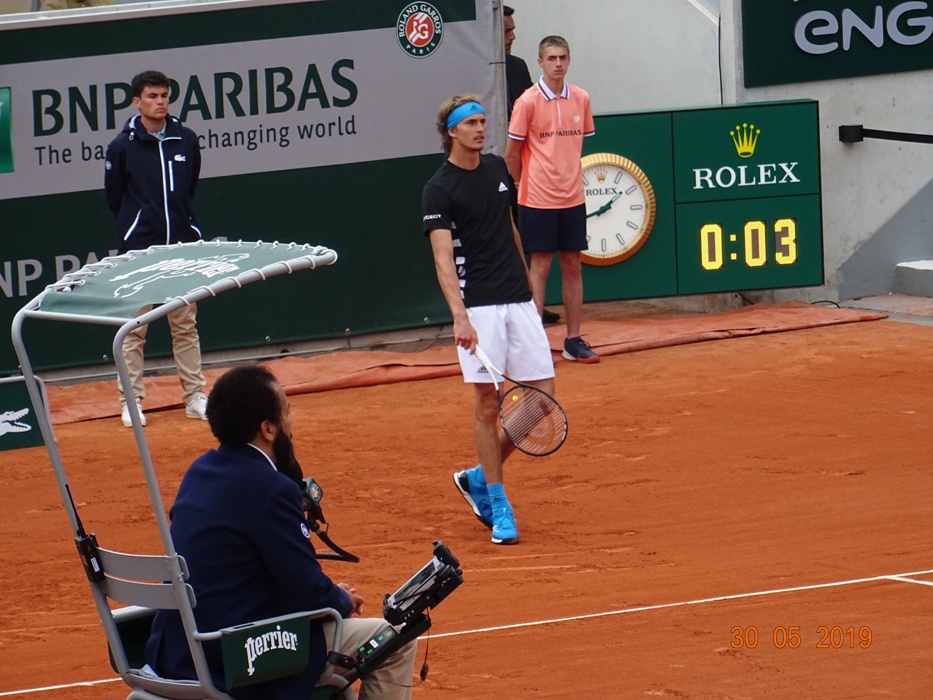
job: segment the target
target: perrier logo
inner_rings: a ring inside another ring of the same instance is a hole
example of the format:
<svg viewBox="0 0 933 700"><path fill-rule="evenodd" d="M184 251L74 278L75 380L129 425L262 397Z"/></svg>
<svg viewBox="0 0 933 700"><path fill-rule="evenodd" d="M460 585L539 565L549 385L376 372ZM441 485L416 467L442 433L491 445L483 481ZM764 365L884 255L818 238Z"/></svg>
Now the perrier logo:
<svg viewBox="0 0 933 700"><path fill-rule="evenodd" d="M13 163L12 142L12 116L10 88L4 87L0 89L0 173L8 173L14 171Z"/></svg>
<svg viewBox="0 0 933 700"><path fill-rule="evenodd" d="M397 22L397 37L400 47L414 58L424 58L435 52L442 40L444 31L443 20L439 11L431 3L421 2L413 2L406 6L399 15Z"/></svg>

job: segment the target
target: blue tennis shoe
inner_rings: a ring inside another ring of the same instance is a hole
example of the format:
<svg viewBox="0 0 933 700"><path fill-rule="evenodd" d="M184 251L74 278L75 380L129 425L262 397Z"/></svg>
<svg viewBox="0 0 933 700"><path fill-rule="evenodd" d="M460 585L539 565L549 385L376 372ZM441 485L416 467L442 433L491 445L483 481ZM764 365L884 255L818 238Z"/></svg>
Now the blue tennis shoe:
<svg viewBox="0 0 933 700"><path fill-rule="evenodd" d="M470 469L454 473L453 480L457 489L469 505L476 516L487 528L493 528L493 513L482 468L480 465Z"/></svg>
<svg viewBox="0 0 933 700"><path fill-rule="evenodd" d="M494 544L500 544L505 545L514 544L519 541L519 534L516 525L512 508L510 505L506 505L496 509L493 520L492 536L491 539Z"/></svg>

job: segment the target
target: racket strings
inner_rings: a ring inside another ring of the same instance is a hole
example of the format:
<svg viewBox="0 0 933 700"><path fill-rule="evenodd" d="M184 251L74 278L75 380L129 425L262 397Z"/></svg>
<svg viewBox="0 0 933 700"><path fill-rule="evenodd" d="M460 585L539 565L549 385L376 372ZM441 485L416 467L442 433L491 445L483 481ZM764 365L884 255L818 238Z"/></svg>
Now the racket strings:
<svg viewBox="0 0 933 700"><path fill-rule="evenodd" d="M533 455L545 455L555 451L563 444L567 431L566 417L558 403L546 393L532 387L524 386L517 386L509 389L502 397L500 405L503 427L508 437L520 450Z"/></svg>

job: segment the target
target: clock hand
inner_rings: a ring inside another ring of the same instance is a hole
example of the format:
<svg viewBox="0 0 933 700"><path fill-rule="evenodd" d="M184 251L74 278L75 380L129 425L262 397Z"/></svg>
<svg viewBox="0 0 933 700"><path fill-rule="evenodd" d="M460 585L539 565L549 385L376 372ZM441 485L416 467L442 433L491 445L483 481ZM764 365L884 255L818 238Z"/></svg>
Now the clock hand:
<svg viewBox="0 0 933 700"><path fill-rule="evenodd" d="M621 196L622 192L617 192L613 198L605 205L605 209L608 211L611 207L614 202Z"/></svg>
<svg viewBox="0 0 933 700"><path fill-rule="evenodd" d="M613 203L621 196L622 192L618 192L613 198L594 212L586 215L586 218L590 218L594 216L599 216L605 213L610 210Z"/></svg>
<svg viewBox="0 0 933 700"><path fill-rule="evenodd" d="M595 216L599 216L604 213L610 208L611 204L605 204L595 211L586 215L586 218L590 218Z"/></svg>

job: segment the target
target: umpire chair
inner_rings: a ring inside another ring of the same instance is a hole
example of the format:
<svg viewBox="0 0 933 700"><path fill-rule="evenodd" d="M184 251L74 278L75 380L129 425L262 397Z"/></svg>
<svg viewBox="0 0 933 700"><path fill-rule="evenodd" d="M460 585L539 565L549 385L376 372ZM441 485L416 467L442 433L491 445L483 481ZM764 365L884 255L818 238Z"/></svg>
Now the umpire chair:
<svg viewBox="0 0 933 700"><path fill-rule="evenodd" d="M44 290L14 316L12 340L90 587L108 642L112 666L131 690L126 700L234 700L228 692L239 687L292 674L304 669L308 662L311 620L331 620L334 632L332 648L339 647L342 635L342 617L333 609L310 610L217 630L199 630L195 618L197 593L188 582L188 567L183 557L176 553L156 474L137 406L131 394L126 396L137 447L164 553L155 555L122 552L102 547L94 533L87 534L77 511L53 431L48 404L23 342L23 323L28 319L116 326L112 355L125 394L132 391L122 350L124 338L135 328L148 324L187 304L197 303L250 283L334 263L338 254L327 248L307 245L254 242L203 242L168 245L106 258L67 275ZM145 665L143 651L156 610L176 610L180 616L197 676L195 680L162 678ZM333 698L355 700L352 682L379 666L379 654L366 658L365 649L353 660L330 653L325 671L313 693L313 700ZM462 581L459 570L444 563L446 587L441 597L434 588L425 595L404 597L401 607L408 607L416 597L420 606L393 621L394 627L386 629L394 644L376 646L391 648L409 642L427 630L431 621L420 611L437 603ZM220 642L224 663L224 689L216 687L208 667L203 645ZM337 675L335 661L351 668ZM136 315L146 305L154 305L148 313ZM112 610L111 601L126 605Z"/></svg>

